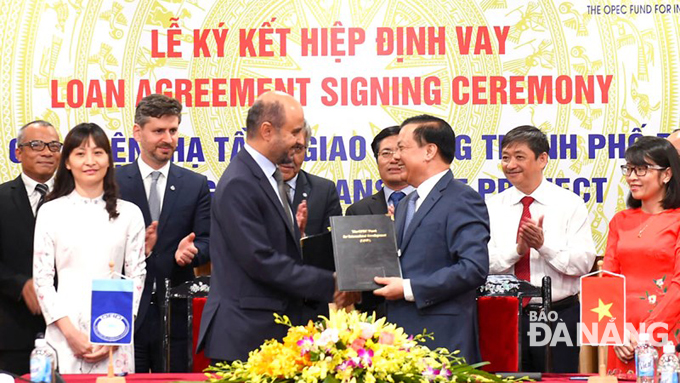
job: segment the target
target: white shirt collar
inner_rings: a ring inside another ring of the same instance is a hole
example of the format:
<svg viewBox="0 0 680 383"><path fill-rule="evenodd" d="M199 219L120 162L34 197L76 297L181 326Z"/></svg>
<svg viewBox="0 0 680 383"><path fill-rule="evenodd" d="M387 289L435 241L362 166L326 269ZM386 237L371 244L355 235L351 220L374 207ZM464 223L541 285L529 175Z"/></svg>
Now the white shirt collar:
<svg viewBox="0 0 680 383"><path fill-rule="evenodd" d="M416 189L419 198L417 204L419 206L421 201L423 201L427 197L434 187L445 174L451 170L447 169L443 171L432 176L420 184Z"/></svg>
<svg viewBox="0 0 680 383"><path fill-rule="evenodd" d="M35 190L36 185L40 183L35 180L31 178L23 172L21 174L21 178L25 186L28 195L30 196ZM53 189L55 176L54 178L54 174L48 181L44 183L44 184L48 186L48 193L52 191Z"/></svg>
<svg viewBox="0 0 680 383"><path fill-rule="evenodd" d="M548 205L550 197L551 194L549 190L546 190L548 181L544 178L541 181L541 182L537 188L529 195L537 202L543 205ZM515 187L513 187L507 191L510 193L509 198L509 202L512 204L519 204L522 198L528 196Z"/></svg>
<svg viewBox="0 0 680 383"><path fill-rule="evenodd" d="M140 156L137 161L142 179L146 179L153 171L159 171L167 180L170 166L170 160L164 166L157 170L148 165Z"/></svg>
<svg viewBox="0 0 680 383"><path fill-rule="evenodd" d="M384 184L383 183L383 188L385 196L385 200L388 205L390 204L389 199L392 194L398 190L394 190ZM408 184L407 186L399 190L398 191L402 192L406 195L408 195L416 189L412 186Z"/></svg>
<svg viewBox="0 0 680 383"><path fill-rule="evenodd" d="M251 155L255 161L262 170L267 177L273 177L274 172L277 168L275 164L272 162L270 160L247 143L245 143L244 148L247 152L247 153Z"/></svg>
<svg viewBox="0 0 680 383"><path fill-rule="evenodd" d="M294 177L287 181L286 182L294 191L296 188L296 183L299 175L299 171Z"/></svg>

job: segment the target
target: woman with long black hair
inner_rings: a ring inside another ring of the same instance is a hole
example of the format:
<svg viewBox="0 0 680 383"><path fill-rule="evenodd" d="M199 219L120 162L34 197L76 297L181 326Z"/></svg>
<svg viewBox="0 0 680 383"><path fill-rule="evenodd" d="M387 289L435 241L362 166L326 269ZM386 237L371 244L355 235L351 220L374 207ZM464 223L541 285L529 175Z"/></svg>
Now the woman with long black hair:
<svg viewBox="0 0 680 383"><path fill-rule="evenodd" d="M57 351L60 373L105 373L107 369L109 346L93 345L89 342L92 279L111 279L110 262L114 263L114 270L123 273L134 281L133 300L136 314L145 276L144 248L145 230L142 213L134 204L118 199L110 143L104 131L94 123L82 123L73 128L66 137L53 191L41 207L37 218L35 231L33 277L40 305L47 324L46 339ZM114 367L117 372L134 372L134 358L132 345L114 348ZM55 289L55 278L59 284Z"/></svg>

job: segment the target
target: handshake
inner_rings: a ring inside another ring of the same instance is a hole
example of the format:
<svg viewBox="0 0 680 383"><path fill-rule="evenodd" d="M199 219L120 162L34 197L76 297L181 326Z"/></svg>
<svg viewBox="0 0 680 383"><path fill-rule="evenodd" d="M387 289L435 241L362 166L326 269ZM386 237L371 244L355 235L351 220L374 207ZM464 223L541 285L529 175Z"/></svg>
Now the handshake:
<svg viewBox="0 0 680 383"><path fill-rule="evenodd" d="M334 294L333 301L332 303L335 305L338 310L347 308L354 304L358 303L361 298L361 292L341 292L336 290Z"/></svg>

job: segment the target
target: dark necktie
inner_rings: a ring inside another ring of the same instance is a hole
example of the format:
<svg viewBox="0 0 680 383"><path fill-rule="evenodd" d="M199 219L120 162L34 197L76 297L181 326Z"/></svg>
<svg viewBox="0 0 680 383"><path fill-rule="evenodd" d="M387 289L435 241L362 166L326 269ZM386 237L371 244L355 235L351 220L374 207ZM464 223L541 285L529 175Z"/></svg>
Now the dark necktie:
<svg viewBox="0 0 680 383"><path fill-rule="evenodd" d="M517 278L531 282L530 263L530 248L528 248L524 254L522 254L520 259L515 265L515 274ZM521 203L523 204L523 209L517 233L517 242L519 242L519 230L523 224L524 221L531 218L531 215L529 207L534 202L534 198L526 196L521 199Z"/></svg>
<svg viewBox="0 0 680 383"><path fill-rule="evenodd" d="M290 205L292 206L294 197L294 195L291 195L291 190L293 190L293 188L286 182L284 182L283 186L284 186L286 198L287 198Z"/></svg>
<svg viewBox="0 0 680 383"><path fill-rule="evenodd" d="M415 213L416 201L418 200L419 196L417 192L418 191L414 191L412 196L408 201L405 220L403 234L401 235L405 236L411 222ZM402 239L403 241L403 236Z"/></svg>
<svg viewBox="0 0 680 383"><path fill-rule="evenodd" d="M406 195L404 192L400 191L396 191L392 193L388 199L392 204L395 208L396 208L399 203Z"/></svg>
<svg viewBox="0 0 680 383"><path fill-rule="evenodd" d="M160 197L157 188L158 180L162 172L157 171L153 171L151 174L152 180L150 188L148 203L149 203L149 209L152 222L153 221L158 221L160 216L161 208L160 201Z"/></svg>
<svg viewBox="0 0 680 383"><path fill-rule="evenodd" d="M36 216L38 211L44 202L45 197L48 191L48 186L40 183L35 186L35 191L37 191L40 195L40 196L36 209Z"/></svg>
<svg viewBox="0 0 680 383"><path fill-rule="evenodd" d="M282 174L277 167L273 175L278 187L279 196L287 221L286 223L292 228L292 223L293 223L291 210L290 205L288 199L288 195L283 179Z"/></svg>

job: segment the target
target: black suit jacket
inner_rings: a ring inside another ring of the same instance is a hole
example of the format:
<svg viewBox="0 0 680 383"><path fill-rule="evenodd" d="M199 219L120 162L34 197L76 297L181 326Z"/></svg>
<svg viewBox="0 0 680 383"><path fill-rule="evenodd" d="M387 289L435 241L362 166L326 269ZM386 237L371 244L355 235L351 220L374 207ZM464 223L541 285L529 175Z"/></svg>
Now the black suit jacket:
<svg viewBox="0 0 680 383"><path fill-rule="evenodd" d="M164 278L170 278L172 287L194 278L193 267L209 262L210 200L210 194L206 177L171 163L169 170L157 232L157 241L150 256L146 260L147 275L136 322L136 328L143 322L150 301L154 279L156 280L157 292L161 298L164 294ZM147 197L138 164L136 162L116 169L115 174L122 199L133 203L139 207L143 214L146 226L151 225L151 220ZM192 264L181 267L175 262L175 253L180 241L192 232L196 233L195 245L199 251Z"/></svg>
<svg viewBox="0 0 680 383"><path fill-rule="evenodd" d="M297 226L287 222L283 207L269 180L257 163L246 150L241 150L228 166L217 185L211 212L212 235L210 243L213 269L210 292L203 313L200 331L198 349L205 348L206 357L219 360L247 360L249 352L259 347L265 340L275 338L281 340L287 331L287 327L275 323L273 313L289 316L293 325L300 325L312 318L304 317L304 299L330 303L334 290L334 280L332 272L302 264L300 252L300 234Z"/></svg>
<svg viewBox="0 0 680 383"><path fill-rule="evenodd" d="M313 175L301 170L298 174L292 208L294 213L303 199L307 198L308 218L305 233L307 235L313 235L322 233L328 231L331 216L342 216L342 212L336 187L333 181Z"/></svg>
<svg viewBox="0 0 680 383"><path fill-rule="evenodd" d="M303 199L307 199L308 217L305 231L305 235L309 236L323 233L328 231L331 216L342 216L342 212L336 187L333 181L310 174L300 169L296 183L295 192L292 206L294 214ZM321 316L329 316L329 307L327 302L309 301L305 302L307 313L304 315L315 319Z"/></svg>
<svg viewBox="0 0 680 383"><path fill-rule="evenodd" d="M383 188L380 191L370 196L364 198L356 202L349 207L346 212L346 215L383 215L388 213L388 208L385 199L385 193Z"/></svg>
<svg viewBox="0 0 680 383"><path fill-rule="evenodd" d="M45 321L41 315L32 315L23 300L21 292L26 281L32 278L34 229L35 220L24 184L20 176L15 179L0 185L0 350L29 350L33 348L35 336L38 332L45 332Z"/></svg>

